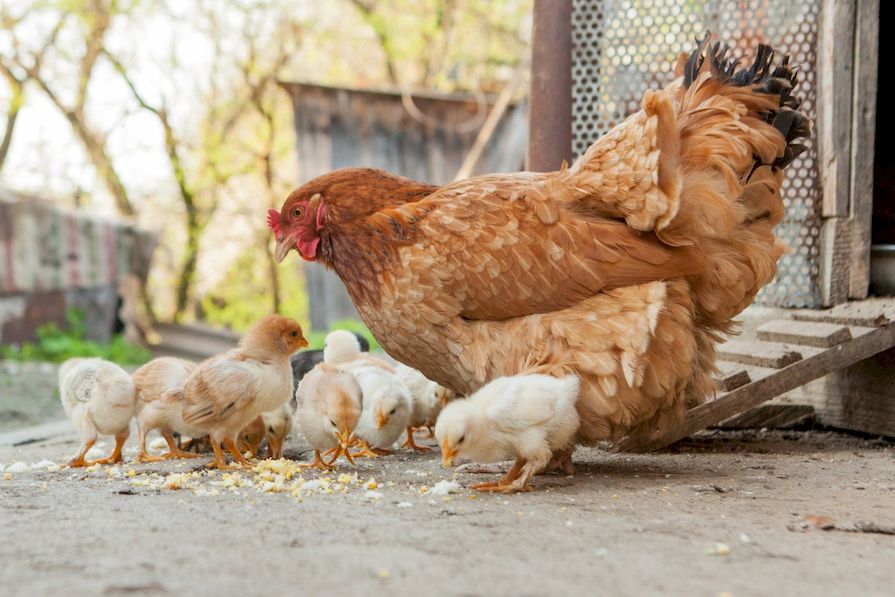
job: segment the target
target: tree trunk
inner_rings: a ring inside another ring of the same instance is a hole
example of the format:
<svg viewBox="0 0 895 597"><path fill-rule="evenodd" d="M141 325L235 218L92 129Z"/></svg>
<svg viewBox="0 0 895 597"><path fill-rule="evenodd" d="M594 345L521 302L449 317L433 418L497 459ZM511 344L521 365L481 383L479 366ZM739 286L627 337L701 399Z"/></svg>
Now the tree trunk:
<svg viewBox="0 0 895 597"><path fill-rule="evenodd" d="M0 170L1 172L9 151L17 118L23 102L23 96L21 87L16 85L11 85L11 96L7 113L7 122L2 141L0 141Z"/></svg>
<svg viewBox="0 0 895 597"><path fill-rule="evenodd" d="M177 323L182 320L189 305L197 267L200 240L205 227L199 222L198 214L193 210L188 210L187 217L187 238L184 259L178 278L174 319Z"/></svg>
<svg viewBox="0 0 895 597"><path fill-rule="evenodd" d="M103 142L97 138L93 132L87 127L83 116L73 112L66 112L66 116L84 146L90 160L102 180L114 199L118 210L124 215L133 216L136 212L128 197L128 194L112 163L111 159L107 153Z"/></svg>

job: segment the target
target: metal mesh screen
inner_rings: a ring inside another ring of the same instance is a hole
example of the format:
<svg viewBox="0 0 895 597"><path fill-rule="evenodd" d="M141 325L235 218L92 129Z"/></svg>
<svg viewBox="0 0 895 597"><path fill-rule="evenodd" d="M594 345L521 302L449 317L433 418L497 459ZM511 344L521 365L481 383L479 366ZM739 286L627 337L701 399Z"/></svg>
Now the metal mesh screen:
<svg viewBox="0 0 895 597"><path fill-rule="evenodd" d="M816 72L818 25L821 0L717 0L702 2L683 0L573 0L573 152L577 155L629 114L638 110L644 90L663 86L673 79L672 70L679 54L694 49L694 39L709 29L721 39L736 46L736 52L751 60L751 51L760 42L770 43L779 51L790 55L792 63L800 68L799 96L803 99L803 109L813 121L816 113ZM821 219L816 144L812 144L788 169L783 191L785 218L775 232L792 248L791 252L781 258L776 279L759 293L758 301L772 306L819 306L818 276Z"/></svg>

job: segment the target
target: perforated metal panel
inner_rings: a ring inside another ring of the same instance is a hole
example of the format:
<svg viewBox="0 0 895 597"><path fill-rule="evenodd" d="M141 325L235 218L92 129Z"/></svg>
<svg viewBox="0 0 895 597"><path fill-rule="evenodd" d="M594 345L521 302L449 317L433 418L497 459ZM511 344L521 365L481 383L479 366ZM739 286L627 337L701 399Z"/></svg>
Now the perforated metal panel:
<svg viewBox="0 0 895 597"><path fill-rule="evenodd" d="M673 79L673 65L682 51L692 51L695 37L701 37L707 29L734 46L740 55L751 60L751 51L760 42L771 43L778 51L791 55L791 62L801 70L798 94L803 99L802 110L815 120L817 44L820 0L717 0L706 2L679 0L573 0L573 152L577 155L628 115L638 110L645 89L662 87ZM779 306L816 306L820 303L818 286L821 209L816 144L810 143L810 149L788 168L783 191L786 217L775 232L792 248L791 252L781 258L776 279L759 293L758 302Z"/></svg>

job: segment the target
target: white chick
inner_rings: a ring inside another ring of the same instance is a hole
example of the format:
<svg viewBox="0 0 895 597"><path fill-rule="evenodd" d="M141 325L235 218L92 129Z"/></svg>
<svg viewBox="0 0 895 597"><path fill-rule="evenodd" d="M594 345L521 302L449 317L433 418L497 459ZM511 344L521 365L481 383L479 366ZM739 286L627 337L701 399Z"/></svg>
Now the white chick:
<svg viewBox="0 0 895 597"><path fill-rule="evenodd" d="M396 369L396 374L405 384L410 392L412 399L411 417L407 429L407 438L401 447L407 447L420 451L430 451L429 447L417 445L414 440L414 427L430 427L434 424L443 405L443 398L447 390L436 383L428 379L417 370L403 364L397 364Z"/></svg>
<svg viewBox="0 0 895 597"><path fill-rule="evenodd" d="M336 366L345 371L365 366L376 366L392 373L396 372L395 368L383 360L361 351L360 342L354 333L344 330L336 330L329 333L324 340L324 346L323 359L325 363Z"/></svg>
<svg viewBox="0 0 895 597"><path fill-rule="evenodd" d="M396 441L409 425L411 416L412 402L410 392L405 384L395 375L374 365L367 365L351 369L351 373L355 376L363 392L363 407L355 433L361 442L362 450L353 456L361 455L373 457L386 454Z"/></svg>
<svg viewBox="0 0 895 597"><path fill-rule="evenodd" d="M176 458L197 458L199 454L183 451L177 445L172 433L177 433L195 438L201 437L204 433L184 423L182 415L184 385L196 366L194 363L173 357L161 357L152 360L135 371L131 376L137 391L136 416L139 438L139 450L136 462L150 462ZM155 429L159 431L169 447L169 452L160 456L150 455L146 448L147 433Z"/></svg>
<svg viewBox="0 0 895 597"><path fill-rule="evenodd" d="M292 410L289 404L285 404L280 409L276 409L262 414L265 430L265 437L268 447L268 458L273 459L279 459L283 457L283 447L285 442L293 427L293 419Z"/></svg>
<svg viewBox="0 0 895 597"><path fill-rule="evenodd" d="M450 467L455 456L464 455L480 462L494 462L511 457L515 457L515 464L499 482L474 485L477 490L510 493L529 489L530 478L548 465L554 452L572 449L579 424L579 417L575 407L579 390L578 376L555 377L537 374L497 378L484 386L467 398L449 403L441 413L436 424L436 436L441 447L443 466Z"/></svg>
<svg viewBox="0 0 895 597"><path fill-rule="evenodd" d="M354 376L325 363L320 363L302 378L296 391L297 404L296 417L300 428L306 439L314 449L314 461L306 466L327 469L343 454L353 464L349 448L361 411L362 399L362 390ZM335 456L328 464L321 457L321 451L334 450Z"/></svg>
<svg viewBox="0 0 895 597"><path fill-rule="evenodd" d="M98 464L116 463L121 461L122 448L129 435L129 424L135 413L136 403L135 387L128 373L113 363L97 358L71 359L61 365L59 372L59 388L62 405L80 435L81 443L78 453L68 462L68 466L80 467ZM113 435L117 443L110 456L91 463L85 460L85 455L95 443L98 435Z"/></svg>

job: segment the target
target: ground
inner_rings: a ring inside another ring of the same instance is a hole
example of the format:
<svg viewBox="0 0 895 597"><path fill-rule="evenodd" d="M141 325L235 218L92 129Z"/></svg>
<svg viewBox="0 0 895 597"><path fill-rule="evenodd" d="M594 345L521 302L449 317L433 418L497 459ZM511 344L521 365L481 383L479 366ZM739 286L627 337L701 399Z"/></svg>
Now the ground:
<svg viewBox="0 0 895 597"><path fill-rule="evenodd" d="M291 493L297 478L288 479L285 493L262 493L284 485L272 473L232 475L178 475L201 468L208 461L103 467L93 472L30 470L0 481L0 508L4 539L0 544L0 584L6 594L62 594L177 593L188 587L191 594L278 594L287 590L308 595L408 594L481 595L639 595L658 594L715 595L891 595L895 536L819 529L813 516L830 517L839 527L862 521L895 526L895 444L829 432L765 432L705 433L664 453L644 455L614 454L591 448L576 452L577 475L536 477L534 492L511 496L476 494L467 488L491 476L442 470L437 454L400 453L328 474L330 493L308 488ZM22 441L23 434L0 436L0 463L59 461L76 451L75 437L70 432L20 446L3 445L3 439ZM287 444L286 456L306 459L307 447L296 437ZM433 496L439 480L457 480L460 493ZM369 479L378 484L370 494ZM305 473L308 482L320 475Z"/></svg>

